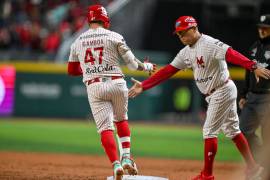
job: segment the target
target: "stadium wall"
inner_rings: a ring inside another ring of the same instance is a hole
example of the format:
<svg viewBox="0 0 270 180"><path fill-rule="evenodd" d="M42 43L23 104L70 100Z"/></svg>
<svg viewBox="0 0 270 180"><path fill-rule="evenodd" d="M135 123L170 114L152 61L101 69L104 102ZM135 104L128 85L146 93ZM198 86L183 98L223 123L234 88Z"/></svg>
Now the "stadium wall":
<svg viewBox="0 0 270 180"><path fill-rule="evenodd" d="M71 77L66 74L66 65L61 64L45 63L21 62L0 63L0 67L14 67L16 74L14 93L12 101L13 107L12 111L8 114L17 117L50 117L73 118L92 118L91 111L88 103L85 86L80 77ZM206 105L204 101L204 97L200 94L193 80L192 72L189 70L178 73L168 81L144 93L136 98L129 101L129 119L149 121L152 120L166 120L172 122L199 122L202 118ZM125 79L127 80L128 87L132 86L130 79L132 77L141 80L148 78L147 73L130 71L125 67L121 67L126 75ZM231 78L241 86L244 75L244 70L240 68L230 68Z"/></svg>

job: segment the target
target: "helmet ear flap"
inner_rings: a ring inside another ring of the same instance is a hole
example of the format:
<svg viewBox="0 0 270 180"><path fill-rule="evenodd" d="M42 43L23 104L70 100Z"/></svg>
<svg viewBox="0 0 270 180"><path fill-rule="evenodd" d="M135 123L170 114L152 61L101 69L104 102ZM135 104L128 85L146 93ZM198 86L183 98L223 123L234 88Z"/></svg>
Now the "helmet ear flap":
<svg viewBox="0 0 270 180"><path fill-rule="evenodd" d="M107 30L110 26L110 22L108 21L106 22L104 22L104 26Z"/></svg>

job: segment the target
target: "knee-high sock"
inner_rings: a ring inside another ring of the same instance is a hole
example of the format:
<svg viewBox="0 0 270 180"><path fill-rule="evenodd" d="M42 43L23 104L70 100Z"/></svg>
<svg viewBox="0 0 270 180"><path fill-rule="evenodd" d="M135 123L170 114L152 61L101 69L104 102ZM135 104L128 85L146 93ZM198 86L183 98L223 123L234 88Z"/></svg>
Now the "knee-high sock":
<svg viewBox="0 0 270 180"><path fill-rule="evenodd" d="M127 156L130 157L130 145L131 147L130 138L131 133L129 128L128 121L126 120L122 120L124 121L115 122L115 124L117 129L117 133L119 137L121 145L122 145L123 152L123 156Z"/></svg>
<svg viewBox="0 0 270 180"><path fill-rule="evenodd" d="M251 151L248 143L245 137L242 133L241 133L237 135L232 139L236 145L238 149L242 155L249 169L250 168L255 167L256 163L251 153Z"/></svg>
<svg viewBox="0 0 270 180"><path fill-rule="evenodd" d="M114 134L112 130L106 130L101 132L101 139L102 145L105 151L111 162L111 163L115 163L114 162L119 160L119 158L117 150L117 146L114 138Z"/></svg>
<svg viewBox="0 0 270 180"><path fill-rule="evenodd" d="M213 171L213 166L216 153L217 152L218 140L217 138L208 138L204 140L204 168L203 173L208 176L212 175Z"/></svg>

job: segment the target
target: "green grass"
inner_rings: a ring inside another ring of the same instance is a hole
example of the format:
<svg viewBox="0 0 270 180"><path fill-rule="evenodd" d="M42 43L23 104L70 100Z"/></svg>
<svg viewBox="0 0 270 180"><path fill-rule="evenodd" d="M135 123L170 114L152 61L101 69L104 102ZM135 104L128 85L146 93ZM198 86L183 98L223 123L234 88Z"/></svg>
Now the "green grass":
<svg viewBox="0 0 270 180"><path fill-rule="evenodd" d="M27 120L25 119L21 120L7 119L1 118L0 123L0 150L4 151L8 150L17 151L44 152L69 153L90 154L104 154L94 123L90 123L87 121L83 122L51 120L50 121L42 120ZM185 159L192 159L203 160L203 143L201 129L200 127L184 127L179 125L175 126L157 125L153 124L149 125L137 124L131 124L132 136L132 151L135 156L144 156L164 158ZM227 161L238 161L241 159L239 154L230 140L221 135L219 138L219 144L217 158L218 160Z"/></svg>

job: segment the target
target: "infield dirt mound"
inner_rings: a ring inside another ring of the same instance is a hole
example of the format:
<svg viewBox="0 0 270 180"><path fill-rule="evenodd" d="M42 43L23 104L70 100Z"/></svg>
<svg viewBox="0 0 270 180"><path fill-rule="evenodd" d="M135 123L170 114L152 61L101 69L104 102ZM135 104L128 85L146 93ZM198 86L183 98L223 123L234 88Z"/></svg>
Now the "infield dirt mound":
<svg viewBox="0 0 270 180"><path fill-rule="evenodd" d="M109 162L105 156L98 156L66 154L31 153L7 152L0 152L0 180L103 180L112 175L112 171ZM136 161L139 168L139 173L144 175L165 177L171 180L189 180L200 171L203 165L203 161L183 160L159 159L152 158L136 157ZM224 162L216 162L214 172L217 180L243 180L244 167L240 163Z"/></svg>

